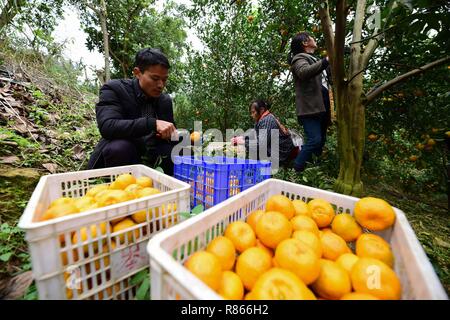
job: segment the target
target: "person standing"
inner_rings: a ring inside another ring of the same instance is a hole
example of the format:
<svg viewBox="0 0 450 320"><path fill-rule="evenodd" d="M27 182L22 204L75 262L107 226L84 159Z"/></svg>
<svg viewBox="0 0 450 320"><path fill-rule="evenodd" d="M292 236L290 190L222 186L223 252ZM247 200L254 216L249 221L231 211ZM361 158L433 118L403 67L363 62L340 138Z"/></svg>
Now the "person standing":
<svg viewBox="0 0 450 320"><path fill-rule="evenodd" d="M299 123L304 129L306 140L295 160L294 168L298 172L302 172L306 167L307 163L311 161L313 155L320 156L326 141L326 135L327 129L331 123L331 116L329 94L328 92L331 81L328 57L321 59L316 58L313 54L317 48L316 40L306 32L302 32L293 37L291 44L291 48L289 58L289 63L293 74L295 90L296 111Z"/></svg>

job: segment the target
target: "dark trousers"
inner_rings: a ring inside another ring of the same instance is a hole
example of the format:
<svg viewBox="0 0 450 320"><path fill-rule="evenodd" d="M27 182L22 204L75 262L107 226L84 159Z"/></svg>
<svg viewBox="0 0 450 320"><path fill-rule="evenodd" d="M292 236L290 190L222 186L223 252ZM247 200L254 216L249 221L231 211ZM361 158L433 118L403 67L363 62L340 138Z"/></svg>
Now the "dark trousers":
<svg viewBox="0 0 450 320"><path fill-rule="evenodd" d="M320 156L326 141L326 135L327 129L331 122L330 105L328 90L324 87L322 87L322 93L325 106L326 112L309 116L299 116L298 118L299 124L303 126L306 138L306 142L302 147L295 160L294 168L298 171L302 171L306 168L306 163L311 161L313 155Z"/></svg>
<svg viewBox="0 0 450 320"><path fill-rule="evenodd" d="M165 174L173 176L174 165L171 159L171 154L173 147L170 143L163 143L159 144L154 148L145 152L141 146L137 146L136 144L128 140L118 139L109 141L107 143L103 148L99 157L95 164L91 169L103 168L137 164L143 163L152 167L157 165L163 169Z"/></svg>

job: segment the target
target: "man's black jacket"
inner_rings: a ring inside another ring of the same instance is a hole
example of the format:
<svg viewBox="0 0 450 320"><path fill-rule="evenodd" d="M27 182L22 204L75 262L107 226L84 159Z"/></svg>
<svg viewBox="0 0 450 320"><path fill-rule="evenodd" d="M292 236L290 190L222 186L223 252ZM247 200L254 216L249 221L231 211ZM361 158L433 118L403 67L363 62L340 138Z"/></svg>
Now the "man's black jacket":
<svg viewBox="0 0 450 320"><path fill-rule="evenodd" d="M169 95L163 94L157 98L151 98L145 95L139 85L138 79L128 79L112 80L103 85L100 90L99 101L96 106L96 114L97 124L102 138L95 148L88 164L89 169L95 168L104 147L109 141L117 139L126 139L134 142L140 153L153 149L160 143L168 143L156 138L156 120L163 120L174 123L172 101ZM144 110L152 110L152 115L145 115Z"/></svg>

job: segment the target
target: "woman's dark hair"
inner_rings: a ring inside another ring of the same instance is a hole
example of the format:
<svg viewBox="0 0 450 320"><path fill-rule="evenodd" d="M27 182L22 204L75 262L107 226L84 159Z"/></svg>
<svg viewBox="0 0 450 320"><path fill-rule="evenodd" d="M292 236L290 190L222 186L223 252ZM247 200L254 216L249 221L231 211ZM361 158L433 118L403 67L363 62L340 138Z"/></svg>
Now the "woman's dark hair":
<svg viewBox="0 0 450 320"><path fill-rule="evenodd" d="M161 65L169 70L170 66L168 59L159 49L150 48L146 48L141 50L136 54L134 66L140 69L141 72L143 72L149 67L153 65Z"/></svg>
<svg viewBox="0 0 450 320"><path fill-rule="evenodd" d="M249 109L251 113L251 108L254 103L255 105L255 110L259 113L257 114L261 114L262 110L270 110L271 105L266 101L261 99L257 99L253 101L250 104Z"/></svg>
<svg viewBox="0 0 450 320"><path fill-rule="evenodd" d="M306 32L302 32L297 34L292 38L291 43L291 48L288 57L288 63L291 64L293 57L298 54L301 53L305 52L304 49L303 42L307 42L310 37L310 35Z"/></svg>

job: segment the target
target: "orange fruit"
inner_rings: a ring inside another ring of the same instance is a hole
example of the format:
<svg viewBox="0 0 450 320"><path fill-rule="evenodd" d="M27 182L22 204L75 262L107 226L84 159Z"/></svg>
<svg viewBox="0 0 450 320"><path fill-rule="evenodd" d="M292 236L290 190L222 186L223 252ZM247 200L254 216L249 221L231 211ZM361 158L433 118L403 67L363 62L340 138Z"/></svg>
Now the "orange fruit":
<svg viewBox="0 0 450 320"><path fill-rule="evenodd" d="M292 202L294 206L295 211L295 215L305 215L309 217L313 216L308 206L304 201L300 200L293 200Z"/></svg>
<svg viewBox="0 0 450 320"><path fill-rule="evenodd" d="M150 177L142 176L136 179L136 184L137 184L143 188L150 187L150 188L153 187L153 181Z"/></svg>
<svg viewBox="0 0 450 320"><path fill-rule="evenodd" d="M335 261L340 255L347 253L351 253L351 251L344 239L337 235L331 231L323 231L320 237L322 248L322 254L323 258Z"/></svg>
<svg viewBox="0 0 450 320"><path fill-rule="evenodd" d="M66 197L61 197L52 201L48 208L51 208L55 206L66 205L71 205L75 204L75 199L70 198Z"/></svg>
<svg viewBox="0 0 450 320"><path fill-rule="evenodd" d="M194 143L200 140L201 138L201 134L199 132L195 131L191 133L190 136L191 143Z"/></svg>
<svg viewBox="0 0 450 320"><path fill-rule="evenodd" d="M62 262L63 266L65 266L69 265L69 261L68 252L62 252L61 255ZM76 263L79 259L79 255L77 250L75 249L72 250L72 255L73 263Z"/></svg>
<svg viewBox="0 0 450 320"><path fill-rule="evenodd" d="M121 174L113 181L109 187L109 189L116 190L116 189L123 190L129 185L137 183L136 182L136 178L130 174Z"/></svg>
<svg viewBox="0 0 450 320"><path fill-rule="evenodd" d="M242 300L244 293L244 288L243 284L241 280L237 274L231 271L225 271L222 273L220 286L218 292L224 299L235 300Z"/></svg>
<svg viewBox="0 0 450 320"><path fill-rule="evenodd" d="M103 207L123 202L131 200L130 195L126 192L123 190L104 190L106 191L99 192L95 197L95 201L98 205L99 207Z"/></svg>
<svg viewBox="0 0 450 320"><path fill-rule="evenodd" d="M319 235L319 229L317 225L313 219L307 216L301 215L292 218L290 221L294 231L300 231L302 230L309 231L317 235Z"/></svg>
<svg viewBox="0 0 450 320"><path fill-rule="evenodd" d="M241 253L247 249L255 246L256 242L256 237L254 232L250 225L242 221L237 221L228 225L225 231L225 237L231 240L231 241L238 252Z"/></svg>
<svg viewBox="0 0 450 320"><path fill-rule="evenodd" d="M388 228L394 224L395 220L395 212L391 205L384 200L377 198L369 197L365 197L356 202L354 210L354 216L357 222L363 227L369 230L374 231L380 231Z"/></svg>
<svg viewBox="0 0 450 320"><path fill-rule="evenodd" d="M394 263L394 256L391 249L389 244L384 239L377 235L373 234L364 234L359 237L356 243L356 255L360 257L366 257L378 259L385 263L392 268Z"/></svg>
<svg viewBox="0 0 450 320"><path fill-rule="evenodd" d="M351 292L353 293L349 293L343 296L340 300L379 300L378 298L370 294L365 293Z"/></svg>
<svg viewBox="0 0 450 320"><path fill-rule="evenodd" d="M387 265L378 259L368 258L360 258L353 268L351 274L351 279L354 290L361 293L371 294L380 299L387 300L397 300L401 298L401 284L399 279L393 270Z"/></svg>
<svg viewBox="0 0 450 320"><path fill-rule="evenodd" d="M87 191L86 196L93 197L94 199L96 195L100 192L108 189L109 188L108 185L98 185L93 187Z"/></svg>
<svg viewBox="0 0 450 320"><path fill-rule="evenodd" d="M271 211L276 211L282 213L289 221L295 214L295 209L293 204L291 200L287 197L283 195L274 195L269 198L266 203L266 212Z"/></svg>
<svg viewBox="0 0 450 320"><path fill-rule="evenodd" d="M107 232L107 222L103 222L98 225L93 224L89 228L89 235L87 227L82 227L79 231L74 233L72 237L72 244L77 245L85 242L89 239L92 244L95 252L98 248L98 238L106 234ZM83 250L86 255L89 251L89 245L83 245ZM103 242L107 241L103 238Z"/></svg>
<svg viewBox="0 0 450 320"><path fill-rule="evenodd" d="M251 292L251 299L258 300L316 300L315 296L311 291L293 272L279 268L274 268L262 274L256 282L254 288Z"/></svg>
<svg viewBox="0 0 450 320"><path fill-rule="evenodd" d="M131 215L132 220L137 224L139 224L147 221L147 212L146 210L142 210L137 212L136 212ZM152 215L152 214L150 211L150 220ZM119 220L116 222L123 220L123 219L120 220L116 219L114 220Z"/></svg>
<svg viewBox="0 0 450 320"><path fill-rule="evenodd" d="M133 227L137 225L135 222L129 218L125 218L113 226L113 233L119 232ZM133 242L133 232L134 232L134 237L137 239L135 240L139 239L140 234L139 229L137 229L133 230L135 231L123 232L118 235L119 244L121 244L125 243L125 236L127 236L128 242L129 244Z"/></svg>
<svg viewBox="0 0 450 320"><path fill-rule="evenodd" d="M256 239L256 247L262 248L264 250L272 257L274 256L274 253L272 249L267 247L258 239Z"/></svg>
<svg viewBox="0 0 450 320"><path fill-rule="evenodd" d="M275 249L280 242L290 237L292 232L292 227L288 219L281 213L273 211L270 211L261 216L256 225L256 234L259 240L266 246L270 248Z"/></svg>
<svg viewBox="0 0 450 320"><path fill-rule="evenodd" d="M75 199L74 203L77 208L78 208L79 212L88 211L86 210L94 209L98 206L97 205L93 197L85 196Z"/></svg>
<svg viewBox="0 0 450 320"><path fill-rule="evenodd" d="M159 208L156 208L153 215L153 209L151 212L152 214L150 218L154 218L155 219L160 218L161 220L162 227L165 228L171 226L176 223L177 223L177 216L176 212L177 208L176 203L168 203L170 204L163 205ZM159 211L161 208L161 216L159 215ZM159 223L159 221L156 222Z"/></svg>
<svg viewBox="0 0 450 320"><path fill-rule="evenodd" d="M333 220L331 225L332 231L343 238L346 242L350 242L354 241L362 234L362 230L355 220L351 215L346 213L342 213L335 216Z"/></svg>
<svg viewBox="0 0 450 320"><path fill-rule="evenodd" d="M304 230L297 230L299 231L294 231L292 238L299 240L307 245L314 251L318 258L322 258L322 247L319 236L310 231Z"/></svg>
<svg viewBox="0 0 450 320"><path fill-rule="evenodd" d="M222 270L227 271L232 269L234 265L236 257L236 251L234 246L231 240L223 236L219 236L212 240L208 245L206 251L207 251L217 256L221 264Z"/></svg>
<svg viewBox="0 0 450 320"><path fill-rule="evenodd" d="M335 215L335 211L329 202L325 200L321 199L314 199L308 202L308 206L311 212L311 217L316 223L319 228L323 228L330 225Z"/></svg>
<svg viewBox="0 0 450 320"><path fill-rule="evenodd" d="M254 299L251 294L251 291L249 292L245 295L244 300L254 300Z"/></svg>
<svg viewBox="0 0 450 320"><path fill-rule="evenodd" d="M216 291L220 288L222 277L222 271L219 259L213 254L205 251L198 251L188 258L188 259L185 263L185 267L197 277L201 280L212 289Z"/></svg>
<svg viewBox="0 0 450 320"><path fill-rule="evenodd" d="M110 255L106 255L102 258L98 259L94 261L94 265L95 271L98 271L107 267L110 265ZM104 244L102 248L102 252L99 253L103 254L108 253L109 251L108 245L106 244ZM86 271L88 274L91 273L91 263L87 263L85 267L86 267ZM114 244L114 248L115 248L115 244L113 241L112 244ZM103 262L103 266L102 264Z"/></svg>
<svg viewBox="0 0 450 320"><path fill-rule="evenodd" d="M316 254L308 245L297 239L285 239L277 247L275 253L275 259L280 267L295 273L307 286L313 282L318 278L320 271L319 259Z"/></svg>
<svg viewBox="0 0 450 320"><path fill-rule="evenodd" d="M339 299L346 294L350 293L352 289L350 277L346 270L333 261L322 259L320 261L320 274L318 278L312 285L314 292L321 297L328 299Z"/></svg>
<svg viewBox="0 0 450 320"><path fill-rule="evenodd" d="M349 274L350 275L352 269L355 264L359 259L359 257L352 253L347 253L340 255L336 261L336 263L346 270Z"/></svg>
<svg viewBox="0 0 450 320"><path fill-rule="evenodd" d="M63 217L63 216L75 214L79 212L79 209L72 203L60 203L59 205L55 205L48 209L42 216L40 220L43 221Z"/></svg>
<svg viewBox="0 0 450 320"><path fill-rule="evenodd" d="M256 224L259 219L264 213L264 211L262 210L255 210L248 215L246 222L251 226L254 231L255 233L256 231Z"/></svg>
<svg viewBox="0 0 450 320"><path fill-rule="evenodd" d="M150 187L146 187L137 191L137 195L139 199L140 198L157 194L161 193L161 191L155 188Z"/></svg>
<svg viewBox="0 0 450 320"><path fill-rule="evenodd" d="M282 267L277 263L277 262L275 258L276 257L272 257L272 263L273 267L280 268Z"/></svg>
<svg viewBox="0 0 450 320"><path fill-rule="evenodd" d="M135 199L138 198L138 191L142 189L143 187L136 183L135 184L131 184L127 186L124 190L125 191L129 194L131 199Z"/></svg>
<svg viewBox="0 0 450 320"><path fill-rule="evenodd" d="M248 290L252 290L255 283L259 277L261 275L272 267L272 259L268 253L264 250L256 247L252 247L244 251L237 259L235 271L242 281L244 286Z"/></svg>

